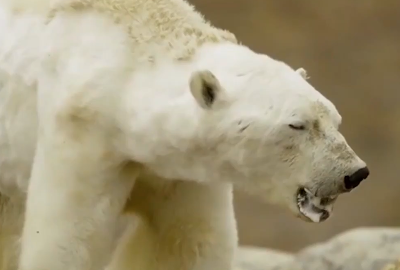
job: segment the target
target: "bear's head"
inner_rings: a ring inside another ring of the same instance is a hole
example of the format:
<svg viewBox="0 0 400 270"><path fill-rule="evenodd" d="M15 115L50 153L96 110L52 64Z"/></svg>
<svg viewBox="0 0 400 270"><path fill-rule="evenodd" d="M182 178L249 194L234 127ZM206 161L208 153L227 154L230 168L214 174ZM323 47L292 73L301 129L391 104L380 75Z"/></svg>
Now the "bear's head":
<svg viewBox="0 0 400 270"><path fill-rule="evenodd" d="M257 54L249 50L243 50L210 69L201 69L192 73L190 80L190 88L193 96L201 108L200 123L197 133L201 145L208 147L211 156L208 169L218 179L233 182L236 187L271 202L282 205L304 219L318 223L328 218L332 210L333 204L339 194L350 191L368 176L369 172L365 162L361 160L348 144L339 129L342 119L334 105L307 82L305 69L294 70L287 65L262 54Z"/></svg>

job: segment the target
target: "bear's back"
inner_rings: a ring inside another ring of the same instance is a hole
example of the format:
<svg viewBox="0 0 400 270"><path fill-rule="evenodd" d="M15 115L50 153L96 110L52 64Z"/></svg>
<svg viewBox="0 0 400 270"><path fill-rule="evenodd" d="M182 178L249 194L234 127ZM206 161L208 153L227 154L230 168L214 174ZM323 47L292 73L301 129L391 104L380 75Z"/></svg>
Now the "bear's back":
<svg viewBox="0 0 400 270"><path fill-rule="evenodd" d="M204 19L202 15L193 8L190 4L183 0L60 0L50 12L49 18L56 16L57 13L62 11L71 12L89 9L95 10L112 18L114 22L125 27L131 39L134 57L141 58L146 57L148 61L153 61L157 55L163 56L167 55L174 59L181 60L188 60L202 44L209 42L215 43L220 42L237 42L235 37L231 32L214 27Z"/></svg>

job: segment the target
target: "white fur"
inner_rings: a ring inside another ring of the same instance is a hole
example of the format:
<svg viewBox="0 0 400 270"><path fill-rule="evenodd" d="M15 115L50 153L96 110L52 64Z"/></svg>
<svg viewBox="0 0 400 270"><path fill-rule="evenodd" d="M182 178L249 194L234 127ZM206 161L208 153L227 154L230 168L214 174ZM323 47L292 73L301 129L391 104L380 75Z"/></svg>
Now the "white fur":
<svg viewBox="0 0 400 270"><path fill-rule="evenodd" d="M127 231L118 247L107 270L139 270L143 269L174 270L232 269L237 240L236 224L234 215L232 199L232 187L228 184L202 184L184 181L166 182L148 175L142 175L138 180L126 211L136 213L140 219L136 226Z"/></svg>
<svg viewBox="0 0 400 270"><path fill-rule="evenodd" d="M277 203L299 215L296 199L296 191L303 185L320 197L338 195L341 191L343 177L366 165L349 147L338 130L341 119L333 104L312 87L304 78L305 72L297 72L285 64L253 51L242 45L220 41L216 43L206 42L198 47L191 57L180 61L163 54L164 47L151 46L153 52L143 44L132 47L131 33L103 13L89 9L58 13L49 21L44 1L37 1L40 8L25 13L21 0L12 8L3 0L0 4L0 169L0 192L12 197L23 197L28 193L19 270L102 269L110 259L118 219L124 208L138 213L142 220L138 231L144 235L129 235L118 253L119 258L111 267L133 269L135 263L148 270L230 270L237 241L231 194L232 184L264 200ZM202 83L207 83L200 71L205 71L215 79L212 89L216 96L211 106L201 99ZM157 56L156 61L137 59L137 51ZM135 194L142 184L152 190L145 198ZM287 125L302 125L306 130L293 130ZM139 251L131 262L130 257L134 250Z"/></svg>

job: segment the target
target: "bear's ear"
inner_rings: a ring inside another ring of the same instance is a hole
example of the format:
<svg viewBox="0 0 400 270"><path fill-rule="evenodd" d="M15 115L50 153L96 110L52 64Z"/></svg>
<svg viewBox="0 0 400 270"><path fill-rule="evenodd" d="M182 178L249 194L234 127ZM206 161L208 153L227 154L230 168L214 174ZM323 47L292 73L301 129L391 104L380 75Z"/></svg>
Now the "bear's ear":
<svg viewBox="0 0 400 270"><path fill-rule="evenodd" d="M205 109L209 109L212 108L216 101L219 100L224 93L224 89L221 86L218 80L213 73L207 70L203 70L201 71L197 71L192 74L190 80L190 89L192 94L200 106Z"/></svg>
<svg viewBox="0 0 400 270"><path fill-rule="evenodd" d="M300 68L295 71L300 75L306 80L309 78L305 69L304 68Z"/></svg>

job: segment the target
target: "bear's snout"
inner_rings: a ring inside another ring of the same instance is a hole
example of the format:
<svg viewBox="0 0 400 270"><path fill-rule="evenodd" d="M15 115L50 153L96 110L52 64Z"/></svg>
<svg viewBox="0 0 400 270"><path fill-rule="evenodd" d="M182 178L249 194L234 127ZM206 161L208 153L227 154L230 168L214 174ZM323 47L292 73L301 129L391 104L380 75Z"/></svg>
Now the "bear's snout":
<svg viewBox="0 0 400 270"><path fill-rule="evenodd" d="M370 173L368 167L364 167L358 170L354 173L350 175L345 176L344 179L344 186L347 192L355 188L364 180L368 177Z"/></svg>

